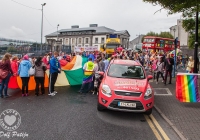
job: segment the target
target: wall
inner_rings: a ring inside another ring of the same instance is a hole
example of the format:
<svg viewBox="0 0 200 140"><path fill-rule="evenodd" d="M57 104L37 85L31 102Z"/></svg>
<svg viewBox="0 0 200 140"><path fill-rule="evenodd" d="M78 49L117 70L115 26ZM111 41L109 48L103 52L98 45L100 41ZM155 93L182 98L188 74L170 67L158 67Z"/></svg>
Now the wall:
<svg viewBox="0 0 200 140"><path fill-rule="evenodd" d="M106 35L94 35L92 40L92 44L94 44L91 46L98 46L99 51L100 49L100 45L103 44L101 41L101 38L104 38L104 43L106 42ZM98 38L98 43L95 42L95 38Z"/></svg>
<svg viewBox="0 0 200 140"><path fill-rule="evenodd" d="M174 27L176 31L175 32L175 37L173 38L178 37L179 41L180 41L180 45L183 46L187 46L188 44L188 40L189 32L188 34L182 26L182 20L180 19L177 20L177 25L171 27L170 29L170 33L174 36L174 30L173 32Z"/></svg>

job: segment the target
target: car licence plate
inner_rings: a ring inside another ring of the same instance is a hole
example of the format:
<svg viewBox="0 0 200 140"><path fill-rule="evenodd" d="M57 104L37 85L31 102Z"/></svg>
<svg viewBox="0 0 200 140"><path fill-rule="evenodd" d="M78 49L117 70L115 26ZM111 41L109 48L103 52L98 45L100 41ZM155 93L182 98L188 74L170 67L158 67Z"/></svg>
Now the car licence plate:
<svg viewBox="0 0 200 140"><path fill-rule="evenodd" d="M118 102L118 106L127 107L136 108L136 103L130 103L122 102Z"/></svg>

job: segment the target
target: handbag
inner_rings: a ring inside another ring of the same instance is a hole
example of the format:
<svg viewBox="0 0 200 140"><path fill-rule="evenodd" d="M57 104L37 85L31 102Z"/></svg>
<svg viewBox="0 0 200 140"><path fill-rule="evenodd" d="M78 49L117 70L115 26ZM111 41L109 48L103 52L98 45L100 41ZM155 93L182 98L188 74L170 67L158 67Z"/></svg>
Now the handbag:
<svg viewBox="0 0 200 140"><path fill-rule="evenodd" d="M31 67L29 71L29 75L31 76L35 75L35 66L34 66L32 67Z"/></svg>
<svg viewBox="0 0 200 140"><path fill-rule="evenodd" d="M8 75L9 72L5 70L0 69L0 79L5 79Z"/></svg>

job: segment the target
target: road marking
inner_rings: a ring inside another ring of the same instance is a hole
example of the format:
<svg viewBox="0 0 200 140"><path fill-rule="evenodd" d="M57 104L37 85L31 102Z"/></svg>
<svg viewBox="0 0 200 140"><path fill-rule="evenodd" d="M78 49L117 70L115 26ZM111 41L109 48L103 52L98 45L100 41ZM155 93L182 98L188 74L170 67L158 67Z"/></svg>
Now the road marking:
<svg viewBox="0 0 200 140"><path fill-rule="evenodd" d="M151 113L150 117L154 123L157 128L158 129L165 140L171 140L169 138L159 124L153 115Z"/></svg>
<svg viewBox="0 0 200 140"><path fill-rule="evenodd" d="M153 88L154 90L154 95L161 96L171 96L172 94L170 90L168 89L170 88ZM158 90L163 90L161 89L166 90L167 94L160 94L155 91Z"/></svg>
<svg viewBox="0 0 200 140"><path fill-rule="evenodd" d="M161 140L162 139L159 133L155 127L154 126L150 119L147 115L144 115L144 116L148 123L154 134L158 140Z"/></svg>

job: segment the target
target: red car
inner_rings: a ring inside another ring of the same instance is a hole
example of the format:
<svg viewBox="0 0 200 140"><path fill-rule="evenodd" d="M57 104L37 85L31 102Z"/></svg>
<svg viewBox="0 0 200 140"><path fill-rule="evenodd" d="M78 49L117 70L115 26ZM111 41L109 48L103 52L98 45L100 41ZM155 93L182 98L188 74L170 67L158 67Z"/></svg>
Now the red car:
<svg viewBox="0 0 200 140"><path fill-rule="evenodd" d="M99 88L98 97L98 102L97 107L98 111L103 111L101 110L107 109L119 111L136 112L144 112L148 115L152 114L152 110L154 103L154 92L152 88L149 83L149 80L153 78L151 74L147 76L141 64L135 61L129 60L112 60L108 66L108 70L104 73L102 72L100 73L103 77L102 81Z"/></svg>

